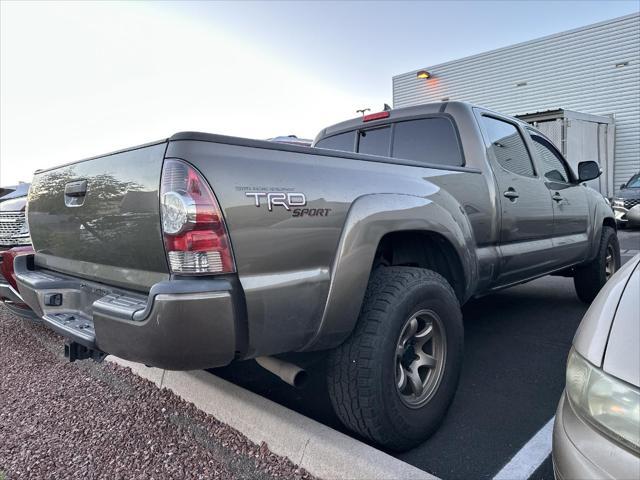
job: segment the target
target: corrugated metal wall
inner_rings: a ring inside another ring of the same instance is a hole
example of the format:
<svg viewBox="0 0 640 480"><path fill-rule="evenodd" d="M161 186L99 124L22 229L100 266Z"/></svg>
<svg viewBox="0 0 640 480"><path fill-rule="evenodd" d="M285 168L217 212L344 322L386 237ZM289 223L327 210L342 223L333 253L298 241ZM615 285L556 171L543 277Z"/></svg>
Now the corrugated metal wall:
<svg viewBox="0 0 640 480"><path fill-rule="evenodd" d="M428 80L417 79L414 71L393 77L393 107L401 107L437 101L450 100L469 101L503 113L514 115L560 108L600 115L614 114L616 129L615 154L615 188L627 181L629 177L640 169L640 14L634 14L566 32L426 68L434 77Z"/></svg>

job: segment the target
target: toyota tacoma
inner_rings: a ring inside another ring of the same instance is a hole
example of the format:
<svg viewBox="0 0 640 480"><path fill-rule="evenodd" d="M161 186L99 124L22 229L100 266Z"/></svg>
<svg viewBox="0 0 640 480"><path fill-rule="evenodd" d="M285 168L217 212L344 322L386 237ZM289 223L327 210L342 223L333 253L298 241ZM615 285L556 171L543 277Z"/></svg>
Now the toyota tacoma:
<svg viewBox="0 0 640 480"><path fill-rule="evenodd" d="M296 376L281 354L323 352L327 358L327 386L335 412L348 428L389 449L402 450L417 444L437 428L456 390L463 354L462 305L470 299L549 274L573 276L579 298L589 303L621 263L614 214L606 199L583 183L601 174L596 162L582 162L575 173L548 138L523 122L482 108L457 101L377 112L326 128L317 137L312 148L194 132L178 133L165 140L37 172L29 194L28 221L36 254L16 257L14 263L20 294L45 323L68 339L64 349L70 360L113 355L152 366L173 370L204 369L251 358L294 384Z"/></svg>

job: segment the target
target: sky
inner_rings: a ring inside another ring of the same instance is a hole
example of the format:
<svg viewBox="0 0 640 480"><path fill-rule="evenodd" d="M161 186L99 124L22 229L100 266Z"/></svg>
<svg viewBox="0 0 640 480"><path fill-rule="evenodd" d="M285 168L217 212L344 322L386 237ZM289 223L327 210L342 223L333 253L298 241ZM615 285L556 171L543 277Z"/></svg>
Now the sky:
<svg viewBox="0 0 640 480"><path fill-rule="evenodd" d="M0 186L30 180L36 170L159 139L180 131L200 131L255 138L292 134L312 139L321 128L355 116L357 109L367 107L375 111L392 102L391 80L394 75L639 11L639 1L574 1L326 2L94 2L1 2L0 7Z"/></svg>

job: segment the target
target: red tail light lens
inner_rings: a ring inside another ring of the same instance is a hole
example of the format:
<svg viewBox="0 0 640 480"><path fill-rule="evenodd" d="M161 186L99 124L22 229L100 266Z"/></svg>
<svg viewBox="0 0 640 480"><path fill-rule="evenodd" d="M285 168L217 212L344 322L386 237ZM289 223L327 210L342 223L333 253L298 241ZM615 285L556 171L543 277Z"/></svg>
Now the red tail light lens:
<svg viewBox="0 0 640 480"><path fill-rule="evenodd" d="M230 242L223 216L214 194L205 180L194 168L185 162L175 159L165 160L163 168L161 186L161 215L165 247L171 271L176 274L197 274L230 273L235 271Z"/></svg>

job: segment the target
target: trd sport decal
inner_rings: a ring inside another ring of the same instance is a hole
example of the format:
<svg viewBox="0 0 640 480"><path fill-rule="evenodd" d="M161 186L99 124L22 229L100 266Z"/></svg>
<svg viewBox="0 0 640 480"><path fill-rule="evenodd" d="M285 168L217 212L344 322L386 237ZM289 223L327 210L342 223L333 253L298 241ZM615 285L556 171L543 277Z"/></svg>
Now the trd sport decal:
<svg viewBox="0 0 640 480"><path fill-rule="evenodd" d="M302 193L295 192L291 193L273 192L245 192L246 196L254 198L255 206L259 208L265 199L269 211L273 211L273 206L282 206L287 210L291 210L291 207L301 207L307 204L306 196Z"/></svg>
<svg viewBox="0 0 640 480"><path fill-rule="evenodd" d="M254 205L259 208L265 203L269 211L273 211L274 207L282 207L288 211L291 211L293 217L315 216L328 216L332 209L320 208L298 208L307 206L306 195L300 192L290 192L286 193L280 192L245 192L245 195L254 199Z"/></svg>

